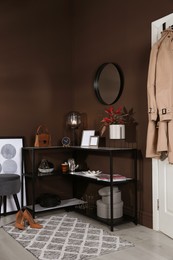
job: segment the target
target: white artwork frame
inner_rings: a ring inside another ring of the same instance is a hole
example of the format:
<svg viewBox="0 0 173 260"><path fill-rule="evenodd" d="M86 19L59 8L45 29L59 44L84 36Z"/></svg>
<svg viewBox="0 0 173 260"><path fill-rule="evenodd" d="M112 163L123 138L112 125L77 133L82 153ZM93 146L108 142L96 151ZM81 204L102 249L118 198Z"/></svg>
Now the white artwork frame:
<svg viewBox="0 0 173 260"><path fill-rule="evenodd" d="M21 179L23 167L22 166L22 150L24 143L24 138L22 137L0 137L0 174L6 174L8 173L13 174L17 174L20 176L20 180ZM7 196L6 212L12 212L17 210L16 205L14 201L12 194L11 196ZM23 189L24 187L23 197L24 205L26 205L25 185L25 183L24 182ZM19 201L20 207L21 205L21 193L22 187L17 195Z"/></svg>
<svg viewBox="0 0 173 260"><path fill-rule="evenodd" d="M99 136L90 136L90 141L89 146L92 147L98 147L99 141Z"/></svg>
<svg viewBox="0 0 173 260"><path fill-rule="evenodd" d="M90 143L90 137L95 135L95 130L83 130L82 134L81 147L89 147Z"/></svg>

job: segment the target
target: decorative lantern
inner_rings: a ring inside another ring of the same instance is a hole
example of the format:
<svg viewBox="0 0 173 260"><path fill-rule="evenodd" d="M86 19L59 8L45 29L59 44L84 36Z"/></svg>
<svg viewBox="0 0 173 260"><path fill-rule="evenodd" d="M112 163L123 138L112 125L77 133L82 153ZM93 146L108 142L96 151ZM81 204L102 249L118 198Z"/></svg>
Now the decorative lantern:
<svg viewBox="0 0 173 260"><path fill-rule="evenodd" d="M66 122L68 126L72 129L72 145L75 145L76 144L75 137L75 129L76 129L80 126L81 122L81 117L80 113L73 111L71 112L69 112L67 116L67 120Z"/></svg>

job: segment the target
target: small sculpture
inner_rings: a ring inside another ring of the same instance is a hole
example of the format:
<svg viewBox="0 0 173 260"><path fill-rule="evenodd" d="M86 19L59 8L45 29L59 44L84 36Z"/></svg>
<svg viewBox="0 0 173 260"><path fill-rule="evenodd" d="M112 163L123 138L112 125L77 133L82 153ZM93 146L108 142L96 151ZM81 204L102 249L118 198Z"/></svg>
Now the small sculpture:
<svg viewBox="0 0 173 260"><path fill-rule="evenodd" d="M73 172L80 166L75 164L75 160L73 158L69 158L71 159L68 159L69 171Z"/></svg>

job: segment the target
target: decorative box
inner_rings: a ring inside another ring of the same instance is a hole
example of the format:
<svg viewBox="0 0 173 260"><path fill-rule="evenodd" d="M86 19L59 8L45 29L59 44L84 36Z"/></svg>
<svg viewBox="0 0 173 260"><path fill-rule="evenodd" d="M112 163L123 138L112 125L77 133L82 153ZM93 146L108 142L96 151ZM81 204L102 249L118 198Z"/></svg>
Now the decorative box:
<svg viewBox="0 0 173 260"><path fill-rule="evenodd" d="M96 202L97 206L97 216L101 218L108 219L110 219L110 188L109 186L101 188L98 192L99 194L102 198ZM121 199L121 191L117 188L119 187L113 187L113 217L114 219L119 218L121 218L123 214L123 202Z"/></svg>
<svg viewBox="0 0 173 260"><path fill-rule="evenodd" d="M102 199L103 203L108 204L110 204L110 188L108 185L107 187L101 188L98 192L101 197L102 195ZM121 191L119 191L118 187L113 187L113 201L114 205L116 203L120 203L121 201Z"/></svg>
<svg viewBox="0 0 173 260"><path fill-rule="evenodd" d="M114 192L113 195L113 202L114 204L122 202L121 201L121 191L117 191L119 192ZM102 196L102 202L106 204L110 204L110 195L106 196Z"/></svg>
<svg viewBox="0 0 173 260"><path fill-rule="evenodd" d="M110 210L110 204L106 204L101 200L97 200L97 216L101 218L108 219L112 218L111 217ZM123 215L123 201L120 202L115 204L113 204L113 217L114 219L119 218L121 218Z"/></svg>

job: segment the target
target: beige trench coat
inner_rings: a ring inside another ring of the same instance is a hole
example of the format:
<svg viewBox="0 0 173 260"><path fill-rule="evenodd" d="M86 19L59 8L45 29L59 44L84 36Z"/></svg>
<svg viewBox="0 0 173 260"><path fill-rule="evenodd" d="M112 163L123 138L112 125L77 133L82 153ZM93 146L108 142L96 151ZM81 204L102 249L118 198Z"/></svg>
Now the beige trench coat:
<svg viewBox="0 0 173 260"><path fill-rule="evenodd" d="M147 136L146 153L146 157L151 158L165 158L166 154L170 163L173 163L173 31L169 29L162 32L162 35L158 42L154 44L151 50L148 74L147 90L148 98L148 120L149 118Z"/></svg>

